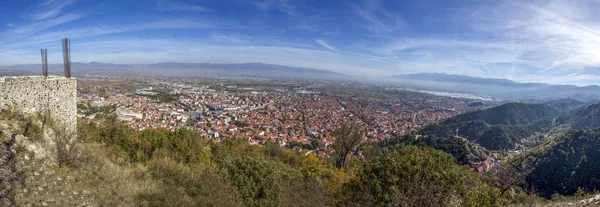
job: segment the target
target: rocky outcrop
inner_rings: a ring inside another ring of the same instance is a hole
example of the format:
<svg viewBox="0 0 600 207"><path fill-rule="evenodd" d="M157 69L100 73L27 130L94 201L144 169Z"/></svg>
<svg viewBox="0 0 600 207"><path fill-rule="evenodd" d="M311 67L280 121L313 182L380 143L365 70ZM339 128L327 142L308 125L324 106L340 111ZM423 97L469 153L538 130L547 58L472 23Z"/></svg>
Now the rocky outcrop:
<svg viewBox="0 0 600 207"><path fill-rule="evenodd" d="M22 173L17 170L16 151L12 149L15 145L16 139L16 134L9 135L5 132L1 130L0 135L2 141L0 144L0 206L15 206L15 196L18 189L22 187L24 181L24 177Z"/></svg>
<svg viewBox="0 0 600 207"><path fill-rule="evenodd" d="M0 206L98 206L94 204L94 197L91 190L76 185L80 182L74 174L68 170L57 166L51 145L44 141L35 142L22 135L13 134L6 130L0 132Z"/></svg>

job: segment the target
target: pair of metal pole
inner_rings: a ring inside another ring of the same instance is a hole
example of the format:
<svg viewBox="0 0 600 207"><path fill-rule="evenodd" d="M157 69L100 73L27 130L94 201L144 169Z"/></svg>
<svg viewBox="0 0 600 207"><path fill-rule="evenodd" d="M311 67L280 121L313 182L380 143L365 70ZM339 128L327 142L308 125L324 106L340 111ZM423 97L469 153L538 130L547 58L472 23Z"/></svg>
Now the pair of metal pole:
<svg viewBox="0 0 600 207"><path fill-rule="evenodd" d="M67 79L71 77L71 66L70 45L70 39L66 38L65 37L62 41L63 58L64 64L64 75ZM42 67L43 76L46 77L48 76L48 64L47 53L47 49L41 49Z"/></svg>

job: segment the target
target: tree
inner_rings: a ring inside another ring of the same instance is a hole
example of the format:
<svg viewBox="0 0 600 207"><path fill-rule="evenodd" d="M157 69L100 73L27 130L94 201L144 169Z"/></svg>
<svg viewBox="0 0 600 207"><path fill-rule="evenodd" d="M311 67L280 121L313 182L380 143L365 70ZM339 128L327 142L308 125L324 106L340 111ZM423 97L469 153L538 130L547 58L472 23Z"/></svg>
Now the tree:
<svg viewBox="0 0 600 207"><path fill-rule="evenodd" d="M312 141L311 139L310 147L311 145L311 149L315 150L319 148L320 142L320 140L318 139L313 139Z"/></svg>
<svg viewBox="0 0 600 207"><path fill-rule="evenodd" d="M477 176L456 164L451 156L443 152L429 148L425 148L413 146L399 146L379 157L361 163L356 172L356 176L342 185L340 206L502 206L499 190L482 182Z"/></svg>
<svg viewBox="0 0 600 207"><path fill-rule="evenodd" d="M282 179L285 173L282 165L278 163L262 159L245 157L238 158L226 157L220 164L222 170L226 173L228 178L237 188L241 199L246 206L279 206L280 202L280 199Z"/></svg>
<svg viewBox="0 0 600 207"><path fill-rule="evenodd" d="M332 158L335 164L338 169L345 168L347 159L347 154L359 144L363 141L363 132L359 129L353 126L349 126L344 123L342 126L334 130L332 134L336 139L332 147L333 151Z"/></svg>
<svg viewBox="0 0 600 207"><path fill-rule="evenodd" d="M484 179L486 182L495 186L501 190L501 194L504 194L506 191L523 183L524 179L523 175L518 172L515 168L509 165L502 165L495 167L491 168L490 171L486 172L484 176Z"/></svg>

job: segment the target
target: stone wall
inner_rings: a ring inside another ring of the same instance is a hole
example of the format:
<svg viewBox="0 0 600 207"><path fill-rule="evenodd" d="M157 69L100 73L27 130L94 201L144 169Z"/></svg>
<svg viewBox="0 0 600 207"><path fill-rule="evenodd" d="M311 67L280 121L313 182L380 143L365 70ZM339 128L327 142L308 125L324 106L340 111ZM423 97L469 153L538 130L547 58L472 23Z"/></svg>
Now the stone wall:
<svg viewBox="0 0 600 207"><path fill-rule="evenodd" d="M33 110L49 114L52 119L62 126L66 127L70 130L75 130L77 125L77 83L76 78L68 78L57 76L50 76L46 77L40 76L14 76L6 77L0 77L0 107L14 106L20 109L29 111Z"/></svg>

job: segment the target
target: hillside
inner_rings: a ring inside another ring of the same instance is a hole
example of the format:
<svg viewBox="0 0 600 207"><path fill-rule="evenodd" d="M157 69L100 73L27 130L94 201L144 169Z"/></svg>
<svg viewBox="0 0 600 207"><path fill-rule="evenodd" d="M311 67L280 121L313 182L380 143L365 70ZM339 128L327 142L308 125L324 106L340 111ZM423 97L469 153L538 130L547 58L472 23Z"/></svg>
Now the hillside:
<svg viewBox="0 0 600 207"><path fill-rule="evenodd" d="M391 141L387 141L379 143L379 146L385 147L388 146L393 146L399 143L410 145L414 145L423 147L427 146L447 153L453 156L456 160L458 164L471 166L473 163L485 160L491 153L483 147L466 139L449 136L445 137L438 137L433 135L418 137L407 135L409 136L399 137Z"/></svg>
<svg viewBox="0 0 600 207"><path fill-rule="evenodd" d="M527 173L526 179L529 186L533 186L538 194L548 198L557 193L564 195L571 195L575 193L579 187L586 191L590 192L596 189L600 189L600 174L597 172L600 167L600 136L600 129L586 131L582 130L571 130L565 135L540 146L529 152L513 159L510 163Z"/></svg>
<svg viewBox="0 0 600 207"><path fill-rule="evenodd" d="M443 121L440 123L444 125L455 124L470 121L482 121L488 124L495 125L499 124L510 125L519 125L528 124L539 119L544 118L557 116L561 114L560 109L553 107L548 104L532 104L512 102L495 107L463 114Z"/></svg>
<svg viewBox="0 0 600 207"><path fill-rule="evenodd" d="M561 121L565 123L570 125L574 129L594 129L600 127L600 101L599 103L593 104L570 115L565 117L561 118Z"/></svg>
<svg viewBox="0 0 600 207"><path fill-rule="evenodd" d="M2 110L0 114L0 130L11 131L0 135L0 170L1 178L0 206L243 206L346 206L353 204L364 206L379 206L407 204L413 206L448 206L450 200L462 206L480 206L482 202L493 207L519 201L513 196L502 195L495 185L486 183L480 176L455 163L451 156L441 151L430 148L413 146L394 146L381 154L369 159L352 159L352 164L338 169L328 157L321 159L304 151L298 152L281 146L277 143L262 146L251 145L244 139L227 139L220 143L214 143L194 132L184 129L172 131L161 129L134 130L117 121L115 114L106 116L102 125L79 122L77 138L53 128L51 124L43 124L38 114L23 116L17 111ZM434 198L422 198L422 192ZM66 142L74 138L76 142Z"/></svg>
<svg viewBox="0 0 600 207"><path fill-rule="evenodd" d="M554 100L547 102L549 106L563 112L571 113L589 105L589 103L578 101L574 99L566 98L568 99L560 99Z"/></svg>
<svg viewBox="0 0 600 207"><path fill-rule="evenodd" d="M458 127L458 135L464 137L488 149L492 150L513 148L522 138L529 136L533 133L552 126L552 118L562 115L564 109L551 106L547 103L541 104L508 103L496 107L467 113L450 118L435 124L424 127L419 133L425 135L431 134L440 137L454 136Z"/></svg>

